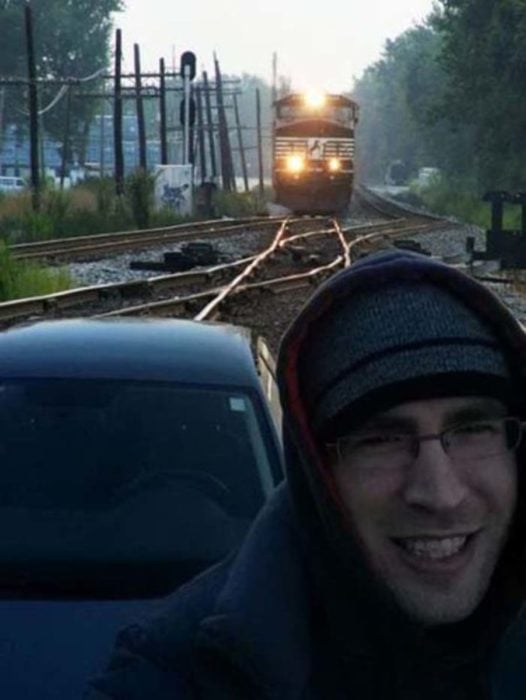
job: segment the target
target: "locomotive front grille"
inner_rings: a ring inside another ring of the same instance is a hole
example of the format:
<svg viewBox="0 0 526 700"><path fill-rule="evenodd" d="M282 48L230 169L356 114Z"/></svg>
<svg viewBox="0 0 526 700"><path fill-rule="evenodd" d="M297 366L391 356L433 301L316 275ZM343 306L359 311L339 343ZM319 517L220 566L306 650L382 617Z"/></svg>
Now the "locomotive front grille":
<svg viewBox="0 0 526 700"><path fill-rule="evenodd" d="M300 155L310 160L319 160L329 158L336 157L346 160L350 160L354 158L355 150L354 138L317 138L313 137L308 139L303 138L277 137L275 143L275 154L277 158L293 155Z"/></svg>

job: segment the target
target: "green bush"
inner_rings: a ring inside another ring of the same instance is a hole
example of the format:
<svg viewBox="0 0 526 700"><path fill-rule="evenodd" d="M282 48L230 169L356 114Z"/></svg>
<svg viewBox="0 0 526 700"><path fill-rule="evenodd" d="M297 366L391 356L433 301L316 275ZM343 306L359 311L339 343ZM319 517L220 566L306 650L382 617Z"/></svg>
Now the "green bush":
<svg viewBox="0 0 526 700"><path fill-rule="evenodd" d="M154 198L155 176L139 168L133 173L127 177L125 184L125 196L135 222L139 229L149 228L151 214L154 208Z"/></svg>
<svg viewBox="0 0 526 700"><path fill-rule="evenodd" d="M444 176L434 178L429 185L423 186L413 183L411 188L428 208L435 213L455 217L466 222L475 224L486 229L491 226L491 204L482 201L483 194L477 191L476 186L468 180L458 179L448 179ZM505 207L504 228L519 229L521 213L518 207L509 206Z"/></svg>
<svg viewBox="0 0 526 700"><path fill-rule="evenodd" d="M268 192L262 197L256 189L249 192L227 192L219 190L214 194L214 204L217 216L243 217L260 215L266 213L265 205L268 198Z"/></svg>
<svg viewBox="0 0 526 700"><path fill-rule="evenodd" d="M56 269L43 267L36 264L14 260L11 256L5 241L0 241L0 302L15 299L48 294L71 288L72 281L67 270L60 268Z"/></svg>
<svg viewBox="0 0 526 700"><path fill-rule="evenodd" d="M155 176L141 171L137 171L126 179L124 196L118 197L115 192L115 182L110 178L91 178L66 191L59 191L49 187L42 192L40 212L33 212L30 193L17 196L0 197L0 237L11 243L28 242L57 238L130 230L138 228L167 226L194 219L194 217L184 217L169 208L156 211L154 207L154 192ZM248 193L228 193L219 191L214 194L214 206L216 216L244 217L266 214L266 201L271 200L270 191L266 191L263 198L256 189Z"/></svg>

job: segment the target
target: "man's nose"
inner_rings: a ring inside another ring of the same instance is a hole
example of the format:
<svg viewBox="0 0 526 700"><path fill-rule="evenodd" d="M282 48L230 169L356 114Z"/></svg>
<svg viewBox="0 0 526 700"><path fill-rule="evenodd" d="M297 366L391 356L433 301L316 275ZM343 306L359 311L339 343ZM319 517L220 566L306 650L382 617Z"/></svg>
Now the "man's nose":
<svg viewBox="0 0 526 700"><path fill-rule="evenodd" d="M453 463L438 439L433 439L420 442L418 454L408 471L404 487L404 498L407 504L431 511L442 511L455 509L464 501L468 489L463 481L461 467Z"/></svg>

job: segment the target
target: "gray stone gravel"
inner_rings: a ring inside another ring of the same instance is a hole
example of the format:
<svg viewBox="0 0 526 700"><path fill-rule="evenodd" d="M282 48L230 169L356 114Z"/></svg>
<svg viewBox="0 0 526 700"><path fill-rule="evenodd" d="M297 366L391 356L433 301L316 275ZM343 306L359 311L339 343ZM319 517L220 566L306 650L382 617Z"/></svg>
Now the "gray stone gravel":
<svg viewBox="0 0 526 700"><path fill-rule="evenodd" d="M71 263L66 266L69 272L79 287L128 281L158 276L166 273L155 271L130 270L130 261L145 261L149 260L162 261L164 253L180 250L180 245L176 243L133 252L127 252L119 255L88 262L79 262ZM221 262L231 262L238 258L252 255L261 245L263 236L268 235L260 232L245 232L238 235L213 239L214 245L221 256ZM207 241L204 236L201 241Z"/></svg>
<svg viewBox="0 0 526 700"><path fill-rule="evenodd" d="M446 223L443 229L412 237L417 241L434 256L441 257L447 262L460 262L460 258L465 258L466 242L468 237L473 237L475 241L475 250L485 250L485 231L478 226L460 223L451 226ZM520 284L502 284L483 281L501 300L512 312L519 321L526 325L526 273L511 273L500 271L495 266L491 267L487 269L475 267L475 274L480 277L489 276L493 277L514 279L518 281L525 280L524 293L520 288Z"/></svg>
<svg viewBox="0 0 526 700"><path fill-rule="evenodd" d="M234 322L251 326L258 332L266 336L275 354L281 334L314 290L305 290L292 295L270 296L261 299L254 307L253 301L238 309ZM109 283L155 276L163 273L129 270L130 260L162 260L163 253L180 249L178 245L173 244L90 262L69 264L67 268L80 286ZM458 264L465 256L467 237L472 236L475 240L475 250L485 249L485 233L480 227L452 220L444 220L444 226L430 233L411 236L434 256L442 258L447 262ZM262 246L262 234L257 232L244 232L239 235L214 239L217 249L225 262L254 254ZM495 292L521 322L526 323L526 297L517 286L489 283L488 286ZM344 226L359 225L378 222L381 218L357 203L352 206L350 217L344 222ZM503 272L491 271L493 276L504 277Z"/></svg>

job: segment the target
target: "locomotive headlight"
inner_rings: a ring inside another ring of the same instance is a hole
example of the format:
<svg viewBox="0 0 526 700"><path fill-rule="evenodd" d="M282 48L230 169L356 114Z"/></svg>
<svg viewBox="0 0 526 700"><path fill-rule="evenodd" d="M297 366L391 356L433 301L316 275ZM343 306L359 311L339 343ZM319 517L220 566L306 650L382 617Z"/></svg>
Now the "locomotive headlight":
<svg viewBox="0 0 526 700"><path fill-rule="evenodd" d="M316 92L309 92L304 95L304 100L307 107L311 109L320 109L324 107L326 102L326 95L322 93Z"/></svg>
<svg viewBox="0 0 526 700"><path fill-rule="evenodd" d="M305 161L303 157L298 155L293 155L286 158L286 167L288 172L296 174L301 172L305 166Z"/></svg>
<svg viewBox="0 0 526 700"><path fill-rule="evenodd" d="M330 172L336 172L340 171L342 166L341 162L339 158L332 158L329 160L328 167Z"/></svg>

